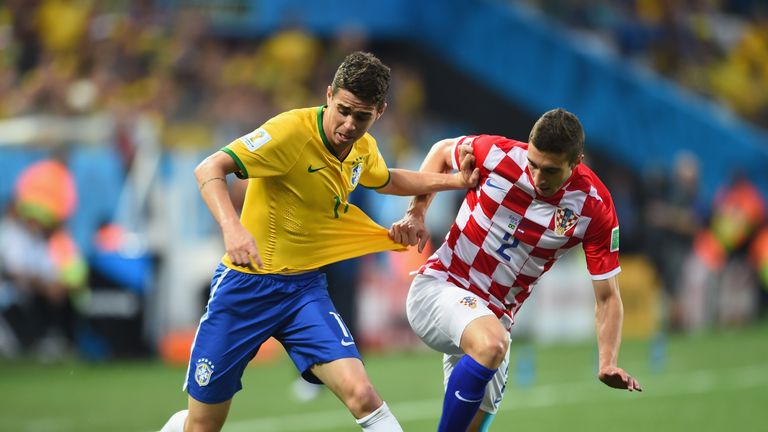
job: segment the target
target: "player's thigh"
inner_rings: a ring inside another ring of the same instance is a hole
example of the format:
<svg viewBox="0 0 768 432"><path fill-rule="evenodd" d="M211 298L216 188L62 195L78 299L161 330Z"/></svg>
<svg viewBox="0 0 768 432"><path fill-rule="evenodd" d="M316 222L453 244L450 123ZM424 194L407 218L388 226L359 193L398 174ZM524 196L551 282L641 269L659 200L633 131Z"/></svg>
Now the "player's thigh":
<svg viewBox="0 0 768 432"><path fill-rule="evenodd" d="M484 396L480 406L480 410L487 413L494 414L497 412L505 392L508 378L509 358L509 351L507 351L504 359L498 368L491 380L486 387ZM445 354L443 357L444 381L444 386L446 386L453 370L458 362L464 355L453 355Z"/></svg>
<svg viewBox="0 0 768 432"><path fill-rule="evenodd" d="M428 275L417 275L410 288L406 304L407 317L412 328L425 344L438 351L448 354L461 354L461 338L467 326L476 319L489 316L495 318L494 314L488 309L484 300L469 291L460 288L449 282L440 280Z"/></svg>
<svg viewBox="0 0 768 432"><path fill-rule="evenodd" d="M313 372L312 367L319 364L328 364L340 359L354 359L360 362L360 355L356 347L356 343L343 319L337 311L326 292L323 296L315 296L309 301L301 305L290 318L287 324L280 328L275 337L281 342L304 379L317 384L322 382Z"/></svg>
<svg viewBox="0 0 768 432"><path fill-rule="evenodd" d="M343 400L345 397L349 397L356 393L360 393L357 389L369 390L372 391L373 387L365 370L362 361L356 358L343 358L327 363L315 364L311 369L314 375L320 379L324 384Z"/></svg>

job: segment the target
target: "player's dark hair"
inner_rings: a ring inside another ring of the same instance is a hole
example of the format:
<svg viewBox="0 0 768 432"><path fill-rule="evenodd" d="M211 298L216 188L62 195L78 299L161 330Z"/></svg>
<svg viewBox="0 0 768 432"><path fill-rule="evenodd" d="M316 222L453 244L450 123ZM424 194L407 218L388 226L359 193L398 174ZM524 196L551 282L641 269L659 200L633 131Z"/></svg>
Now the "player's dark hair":
<svg viewBox="0 0 768 432"><path fill-rule="evenodd" d="M334 95L341 89L349 91L362 101L375 104L378 110L383 110L390 83L390 68L382 63L379 59L372 54L367 52L356 51L348 55L336 71L332 84L332 91Z"/></svg>
<svg viewBox="0 0 768 432"><path fill-rule="evenodd" d="M537 150L547 153L566 154L570 163L574 163L583 152L585 135L581 124L577 116L561 108L557 108L549 111L542 115L534 125L530 133L529 139L529 143L536 147Z"/></svg>

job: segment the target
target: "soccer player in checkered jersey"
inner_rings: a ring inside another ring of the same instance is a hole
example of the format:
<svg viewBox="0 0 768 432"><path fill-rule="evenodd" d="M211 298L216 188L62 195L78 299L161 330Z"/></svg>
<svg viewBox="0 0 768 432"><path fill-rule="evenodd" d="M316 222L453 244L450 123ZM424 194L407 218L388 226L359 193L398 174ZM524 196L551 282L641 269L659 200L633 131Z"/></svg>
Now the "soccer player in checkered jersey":
<svg viewBox="0 0 768 432"><path fill-rule="evenodd" d="M582 163L584 132L576 115L557 108L544 114L535 124L526 143L499 136L479 135L444 140L435 144L422 165L421 171L444 172L456 166L459 145L471 145L481 177L477 187L469 190L445 241L420 269L411 286L407 302L407 317L416 334L430 347L444 353L445 395L438 431L486 431L502 399L507 378L509 334L515 315L540 277L571 248L582 243L596 298L596 327L599 350L599 379L609 387L641 392L640 383L617 365L623 317L623 307L617 283L619 226L610 194L594 172ZM429 238L423 222L432 195L414 197L404 218L391 226L390 235L395 241L417 246L420 252Z"/></svg>

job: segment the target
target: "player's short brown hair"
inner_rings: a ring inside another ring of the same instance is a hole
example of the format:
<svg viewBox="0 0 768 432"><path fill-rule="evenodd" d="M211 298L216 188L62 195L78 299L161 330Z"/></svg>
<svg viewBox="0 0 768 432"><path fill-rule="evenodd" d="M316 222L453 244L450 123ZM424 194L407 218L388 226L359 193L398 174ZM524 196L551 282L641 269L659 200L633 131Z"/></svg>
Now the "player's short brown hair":
<svg viewBox="0 0 768 432"><path fill-rule="evenodd" d="M356 51L348 55L336 71L332 84L332 89L334 96L340 88L349 91L362 101L375 104L379 111L383 109L390 86L390 68L382 63L376 56L367 52Z"/></svg>
<svg viewBox="0 0 768 432"><path fill-rule="evenodd" d="M537 150L547 153L566 154L570 163L574 163L583 152L585 136L583 128L577 116L561 108L557 108L549 111L544 114L537 120L532 129L529 136L529 143L537 148Z"/></svg>

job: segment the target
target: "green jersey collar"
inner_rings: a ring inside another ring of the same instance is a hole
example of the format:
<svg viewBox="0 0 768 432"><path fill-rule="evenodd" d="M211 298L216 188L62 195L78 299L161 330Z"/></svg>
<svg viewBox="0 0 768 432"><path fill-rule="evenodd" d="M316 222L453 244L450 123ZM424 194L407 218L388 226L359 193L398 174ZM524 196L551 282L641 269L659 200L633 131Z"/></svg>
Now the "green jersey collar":
<svg viewBox="0 0 768 432"><path fill-rule="evenodd" d="M322 122L323 116L323 111L328 105L318 106L317 115L317 121L319 133L323 143L333 156L339 159L338 155L332 147L329 142L326 136L324 131Z"/></svg>

